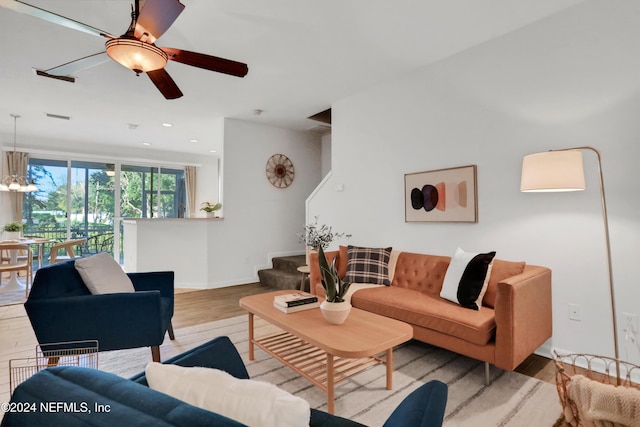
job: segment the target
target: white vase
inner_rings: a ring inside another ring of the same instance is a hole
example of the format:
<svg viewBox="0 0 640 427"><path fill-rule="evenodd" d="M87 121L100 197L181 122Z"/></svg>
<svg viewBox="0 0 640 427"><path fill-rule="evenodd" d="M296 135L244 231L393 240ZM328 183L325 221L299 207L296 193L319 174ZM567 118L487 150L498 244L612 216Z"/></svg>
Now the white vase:
<svg viewBox="0 0 640 427"><path fill-rule="evenodd" d="M318 251L309 246L306 246L306 265L310 266L310 254L313 253L317 253Z"/></svg>
<svg viewBox="0 0 640 427"><path fill-rule="evenodd" d="M205 214L207 218L215 218L215 211L210 212L206 212L205 210Z"/></svg>
<svg viewBox="0 0 640 427"><path fill-rule="evenodd" d="M347 318L350 312L352 305L348 302L328 302L325 300L320 304L320 308L323 315L325 319L328 323L335 324L342 324Z"/></svg>
<svg viewBox="0 0 640 427"><path fill-rule="evenodd" d="M21 232L12 232L4 231L3 234L5 239L8 240L19 240L21 237Z"/></svg>

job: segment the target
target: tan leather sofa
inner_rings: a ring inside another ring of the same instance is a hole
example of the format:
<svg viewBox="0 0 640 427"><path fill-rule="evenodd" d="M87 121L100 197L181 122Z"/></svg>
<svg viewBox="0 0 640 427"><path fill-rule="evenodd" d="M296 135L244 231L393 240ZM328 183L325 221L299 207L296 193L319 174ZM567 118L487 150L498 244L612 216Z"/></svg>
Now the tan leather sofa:
<svg viewBox="0 0 640 427"><path fill-rule="evenodd" d="M389 265L391 285L358 290L351 299L353 307L400 320L412 325L415 339L479 360L486 362L486 374L488 378L489 363L505 370L513 370L548 339L552 334L552 317L551 270L542 266L527 265L523 262L512 262L495 259L481 309L477 311L462 307L439 297L450 257L433 255L398 252ZM313 294L324 296L316 252L310 256L310 287ZM339 251L325 252L329 262L337 256L336 265L341 276L347 272L347 248L342 246Z"/></svg>

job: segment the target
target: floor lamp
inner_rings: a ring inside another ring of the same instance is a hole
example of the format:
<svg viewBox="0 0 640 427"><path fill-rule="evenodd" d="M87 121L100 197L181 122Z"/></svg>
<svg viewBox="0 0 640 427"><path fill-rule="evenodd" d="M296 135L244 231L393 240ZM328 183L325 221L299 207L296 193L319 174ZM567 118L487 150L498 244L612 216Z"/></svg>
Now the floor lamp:
<svg viewBox="0 0 640 427"><path fill-rule="evenodd" d="M611 251L607 211L600 152L595 148L587 146L563 149L527 155L523 158L521 182L521 192L547 192L580 191L585 189L585 184L582 151L589 150L597 155L601 201L606 244L612 318L617 385L620 385L620 370L617 326L612 268Z"/></svg>

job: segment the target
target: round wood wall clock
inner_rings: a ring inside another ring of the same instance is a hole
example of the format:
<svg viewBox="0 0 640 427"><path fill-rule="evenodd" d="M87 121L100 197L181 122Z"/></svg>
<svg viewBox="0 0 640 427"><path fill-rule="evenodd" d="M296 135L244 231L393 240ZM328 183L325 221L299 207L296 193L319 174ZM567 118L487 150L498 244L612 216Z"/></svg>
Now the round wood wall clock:
<svg viewBox="0 0 640 427"><path fill-rule="evenodd" d="M278 188L286 188L293 182L294 176L294 167L292 161L286 156L282 154L275 154L269 158L266 164L266 176L272 185Z"/></svg>

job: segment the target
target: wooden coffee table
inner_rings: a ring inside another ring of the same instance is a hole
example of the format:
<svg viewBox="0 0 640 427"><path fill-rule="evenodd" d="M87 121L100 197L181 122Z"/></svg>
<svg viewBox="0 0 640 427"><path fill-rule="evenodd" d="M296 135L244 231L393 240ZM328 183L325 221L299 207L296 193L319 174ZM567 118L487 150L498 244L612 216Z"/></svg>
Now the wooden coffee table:
<svg viewBox="0 0 640 427"><path fill-rule="evenodd" d="M327 322L318 308L287 314L273 307L273 296L292 292L284 290L244 297L240 299L240 306L248 312L249 359L254 361L254 344L326 392L329 413L334 414L334 386L341 381L362 371L382 363L386 363L386 388L392 390L393 360L393 347L409 340L413 337L413 331L411 326L403 322L354 308L343 325L332 325ZM254 337L254 316L258 316L268 322L282 329L282 331L259 338ZM376 356L386 353L386 357L382 359Z"/></svg>

